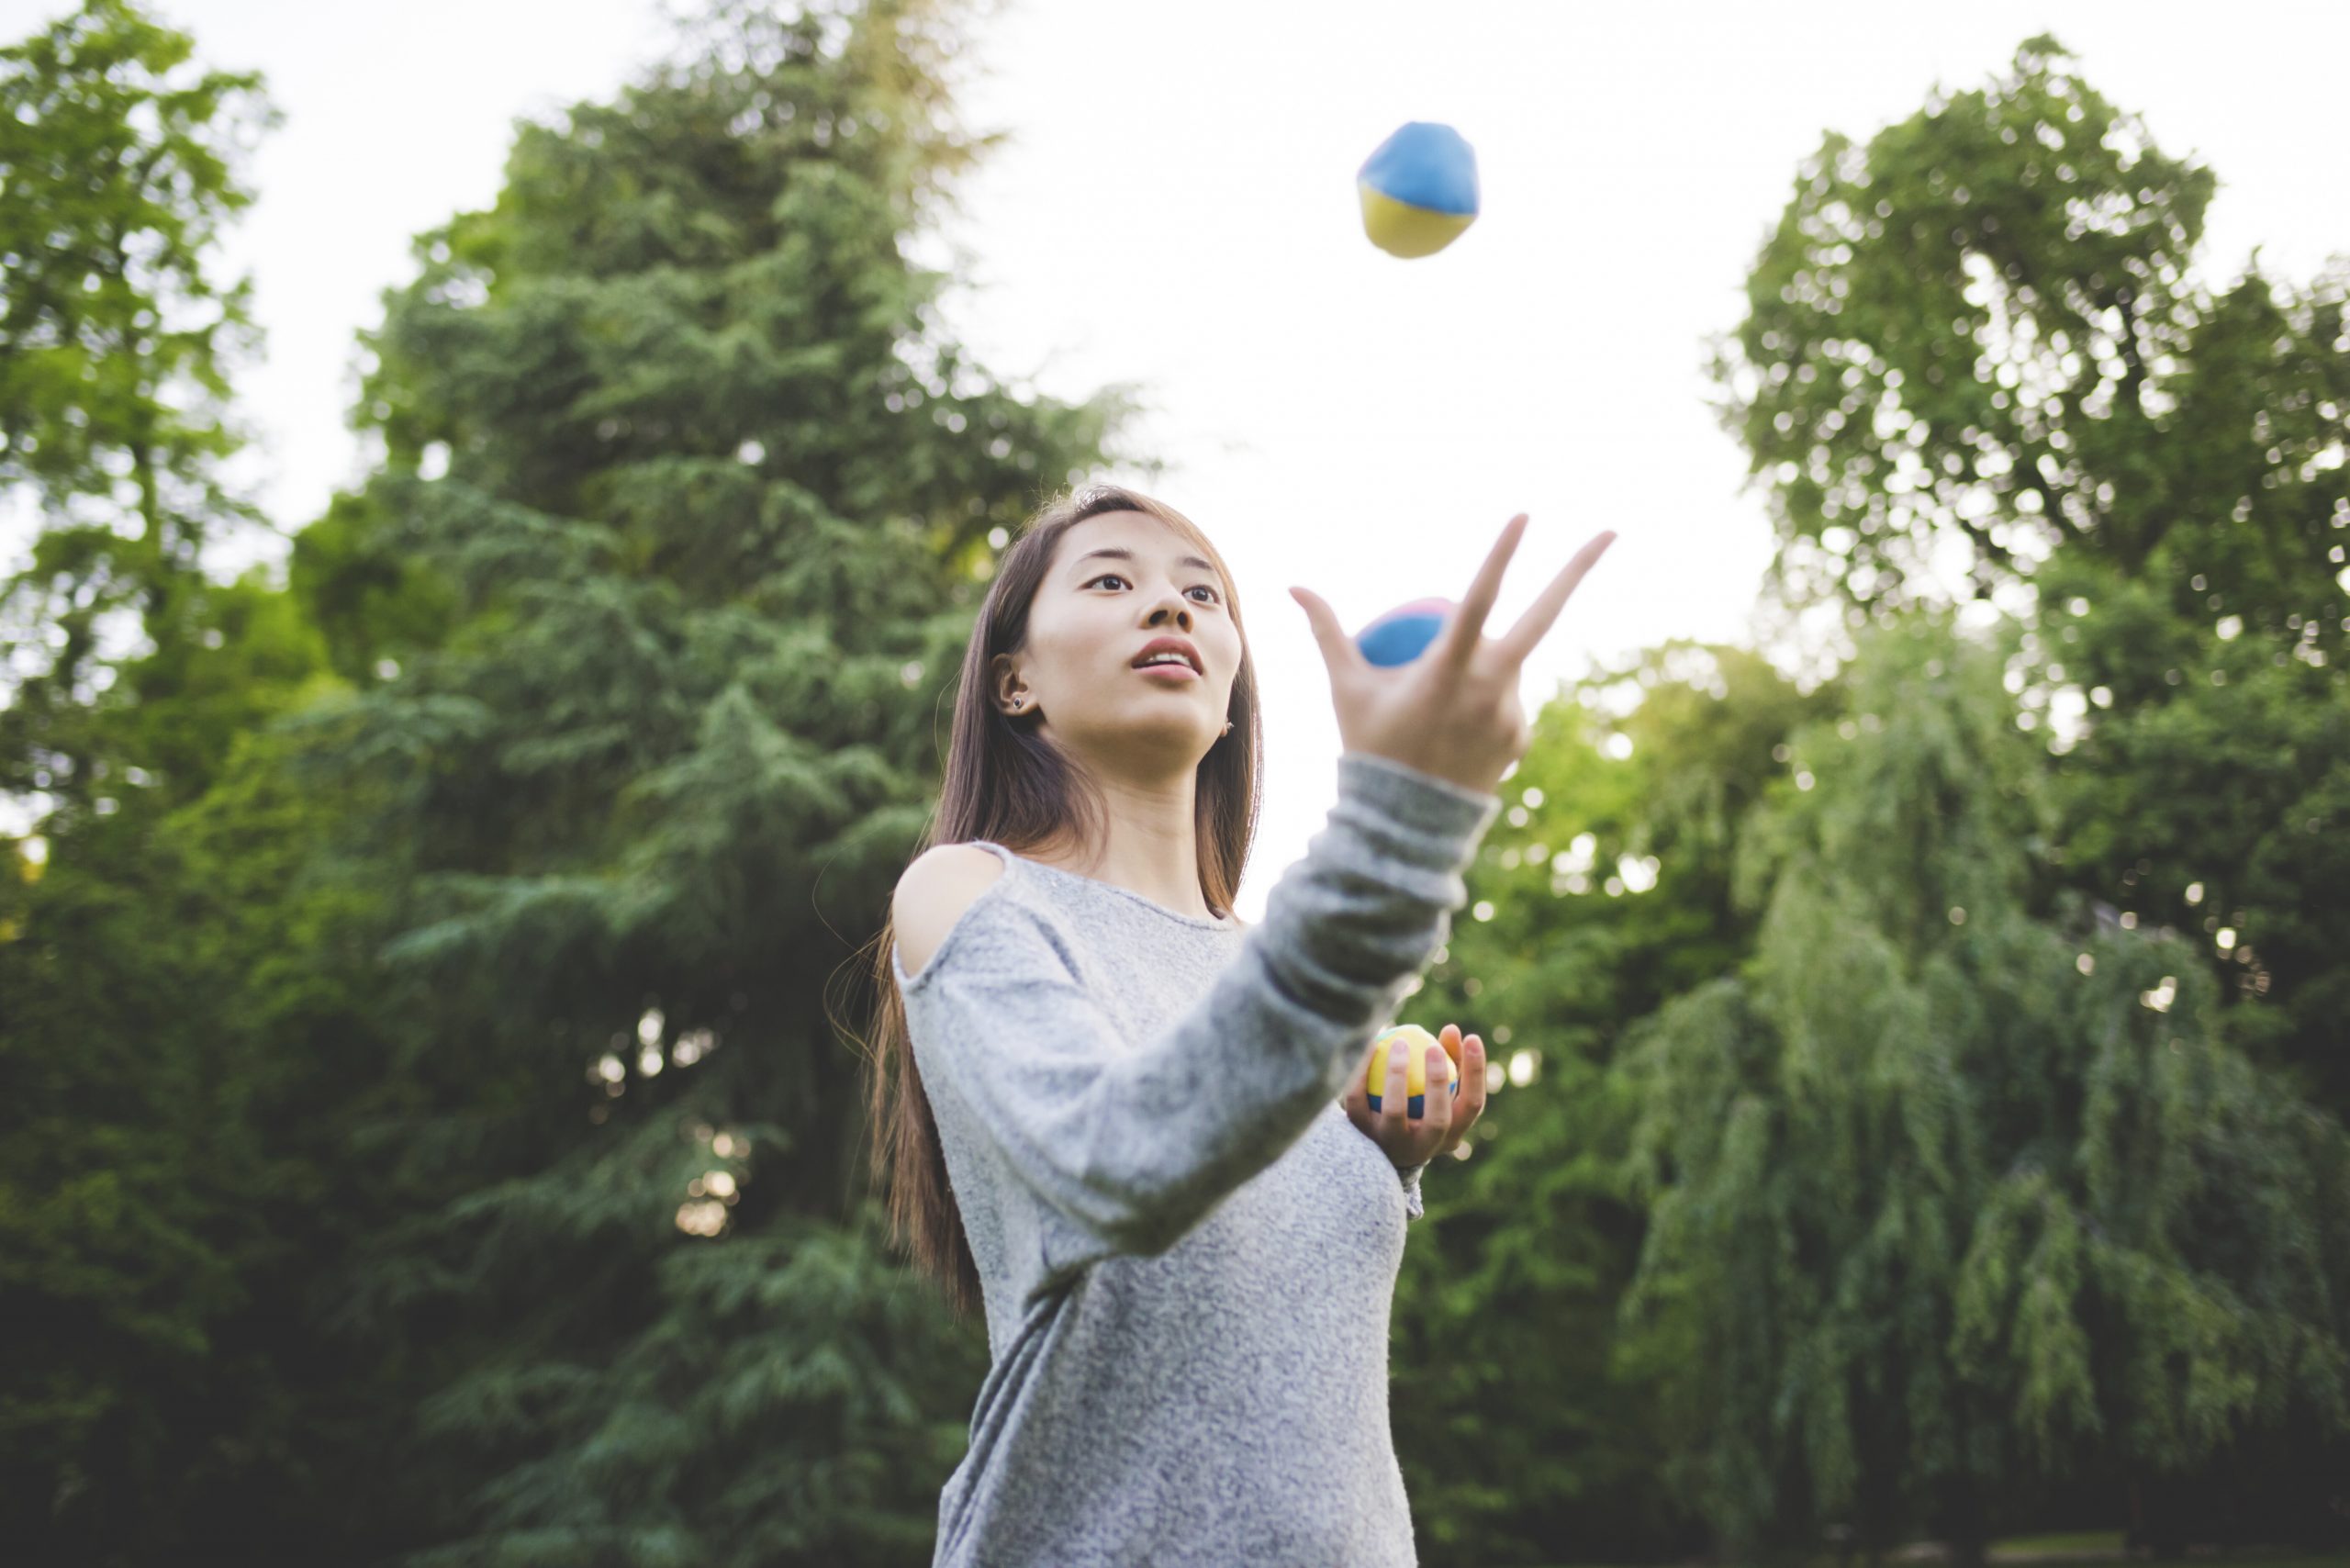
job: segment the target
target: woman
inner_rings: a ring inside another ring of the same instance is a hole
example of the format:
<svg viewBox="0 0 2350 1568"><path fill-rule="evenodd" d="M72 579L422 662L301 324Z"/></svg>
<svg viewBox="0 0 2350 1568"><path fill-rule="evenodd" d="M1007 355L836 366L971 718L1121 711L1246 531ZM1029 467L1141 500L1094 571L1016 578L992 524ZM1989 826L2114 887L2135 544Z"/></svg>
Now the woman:
<svg viewBox="0 0 2350 1568"><path fill-rule="evenodd" d="M1180 512L1130 490L1101 486L1047 507L1009 551L978 618L964 665L943 797L928 847L902 874L879 942L880 1039L870 1086L878 1175L889 1180L892 1220L961 1309L982 1299L991 1357L964 1457L942 1491L934 1562L944 1564L1399 1564L1416 1562L1413 1529L1387 1419L1389 1311L1420 1169L1483 1105L1482 1042L1446 1026L1467 1082L1408 1120L1400 1053L1374 1117L1360 1083L1369 1047L1448 935L1478 842L1502 804L1493 789L1527 746L1518 668L1614 534L1587 543L1505 636L1481 634L1526 518L1512 518L1455 613L1418 661L1394 669L1371 666L1319 597L1293 588L1328 666L1343 750L1329 821L1271 891L1261 926L1228 913L1256 822L1259 707L1237 598L1214 545Z"/></svg>

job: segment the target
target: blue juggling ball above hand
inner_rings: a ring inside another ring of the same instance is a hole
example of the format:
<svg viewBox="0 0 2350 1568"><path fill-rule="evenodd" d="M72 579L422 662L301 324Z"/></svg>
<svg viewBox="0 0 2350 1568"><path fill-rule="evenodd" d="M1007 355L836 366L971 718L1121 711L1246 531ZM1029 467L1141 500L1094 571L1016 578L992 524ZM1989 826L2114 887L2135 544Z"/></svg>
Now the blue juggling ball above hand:
<svg viewBox="0 0 2350 1568"><path fill-rule="evenodd" d="M1444 598L1426 598L1403 604L1372 621L1355 637L1359 647L1371 664L1387 666L1407 664L1420 656L1456 606Z"/></svg>

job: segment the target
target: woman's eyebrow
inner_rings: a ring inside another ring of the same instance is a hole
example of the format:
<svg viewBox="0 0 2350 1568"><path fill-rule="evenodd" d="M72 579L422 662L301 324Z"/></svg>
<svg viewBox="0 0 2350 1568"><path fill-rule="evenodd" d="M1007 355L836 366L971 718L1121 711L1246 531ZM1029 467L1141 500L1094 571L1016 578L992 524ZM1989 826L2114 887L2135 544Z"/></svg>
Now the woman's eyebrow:
<svg viewBox="0 0 2350 1568"><path fill-rule="evenodd" d="M1104 547L1091 551L1077 558L1072 566L1081 566L1084 562L1098 557L1111 557L1132 562L1137 559L1134 551L1121 547ZM1215 569L1211 563L1195 555L1187 555L1175 562L1180 566L1196 567L1214 573Z"/></svg>

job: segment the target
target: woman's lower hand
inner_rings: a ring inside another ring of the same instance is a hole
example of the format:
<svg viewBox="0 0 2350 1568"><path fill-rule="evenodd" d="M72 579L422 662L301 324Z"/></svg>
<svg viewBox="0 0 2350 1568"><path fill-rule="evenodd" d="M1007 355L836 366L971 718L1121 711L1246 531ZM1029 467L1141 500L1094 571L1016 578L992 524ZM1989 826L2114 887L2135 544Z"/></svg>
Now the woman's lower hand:
<svg viewBox="0 0 2350 1568"><path fill-rule="evenodd" d="M1446 1024L1438 1036L1438 1046L1429 1047L1422 1081L1433 1086L1443 1070L1438 1055L1448 1058L1460 1086L1457 1094L1448 1091L1425 1094L1423 1114L1416 1119L1408 1114L1406 1045L1390 1043L1381 1109L1371 1110L1363 1071L1353 1073L1343 1102L1349 1119L1385 1153L1397 1169L1421 1164L1451 1151L1481 1115L1486 1098L1485 1048L1479 1035L1463 1036L1457 1025Z"/></svg>

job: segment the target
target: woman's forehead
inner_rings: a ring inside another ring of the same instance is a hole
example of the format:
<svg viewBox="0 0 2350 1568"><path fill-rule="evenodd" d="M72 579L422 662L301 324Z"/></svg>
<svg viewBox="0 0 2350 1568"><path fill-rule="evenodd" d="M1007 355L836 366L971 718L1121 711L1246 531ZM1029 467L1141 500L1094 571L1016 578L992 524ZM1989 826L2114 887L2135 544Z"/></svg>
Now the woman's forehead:
<svg viewBox="0 0 2350 1568"><path fill-rule="evenodd" d="M1073 566L1093 559L1134 561L1165 558L1169 565L1215 571L1216 567L1199 546L1163 520L1137 511L1098 514L1071 526L1060 538L1058 554L1067 565Z"/></svg>

